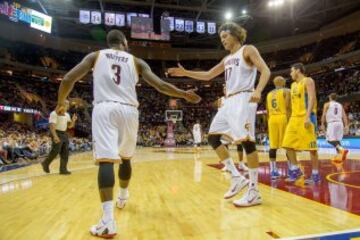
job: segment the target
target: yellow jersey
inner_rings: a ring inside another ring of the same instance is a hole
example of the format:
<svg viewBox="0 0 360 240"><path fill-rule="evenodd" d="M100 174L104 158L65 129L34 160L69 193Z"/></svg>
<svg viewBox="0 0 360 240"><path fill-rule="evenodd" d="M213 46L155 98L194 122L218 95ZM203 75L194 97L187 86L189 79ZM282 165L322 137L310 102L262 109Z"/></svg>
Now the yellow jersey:
<svg viewBox="0 0 360 240"><path fill-rule="evenodd" d="M278 88L273 90L267 94L267 109L269 116L270 117L274 115L286 115L287 112L286 105L285 91L288 90L285 88Z"/></svg>
<svg viewBox="0 0 360 240"><path fill-rule="evenodd" d="M309 99L305 83L306 77L297 82L292 83L291 88L291 99L292 115L290 116L297 117L305 117L306 115ZM317 102L315 101L312 112L312 115L316 115L317 109Z"/></svg>

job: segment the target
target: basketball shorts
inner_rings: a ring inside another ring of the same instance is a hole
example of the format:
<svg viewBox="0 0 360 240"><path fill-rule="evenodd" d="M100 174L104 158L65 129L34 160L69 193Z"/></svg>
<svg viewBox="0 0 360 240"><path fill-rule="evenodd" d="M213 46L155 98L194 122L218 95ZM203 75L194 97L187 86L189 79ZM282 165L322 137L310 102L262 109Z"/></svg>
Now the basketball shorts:
<svg viewBox="0 0 360 240"><path fill-rule="evenodd" d="M126 159L130 159L134 154L136 147L138 127L139 125L139 114L137 108L114 102L103 102L95 105L93 109L92 118L92 124L93 146L94 156L96 163L101 162L101 159L107 159L107 162L119 162L121 158Z"/></svg>
<svg viewBox="0 0 360 240"><path fill-rule="evenodd" d="M274 115L270 117L268 121L268 131L269 135L270 149L276 149L281 148L283 139L284 137L287 123L287 119L286 115Z"/></svg>
<svg viewBox="0 0 360 240"><path fill-rule="evenodd" d="M197 132L192 134L194 135L194 143L196 144L200 144L202 142L201 139L201 133Z"/></svg>
<svg viewBox="0 0 360 240"><path fill-rule="evenodd" d="M210 126L209 133L215 135L215 134L224 135L231 139L236 143L249 140L255 142L255 124L257 107L257 103L249 103L250 98L253 93L251 92L242 92L240 93L225 99L223 107L221 107L215 116Z"/></svg>
<svg viewBox="0 0 360 240"><path fill-rule="evenodd" d="M343 137L344 129L343 123L341 122L330 122L329 124L328 122L326 136L327 141L341 141Z"/></svg>
<svg viewBox="0 0 360 240"><path fill-rule="evenodd" d="M305 117L291 117L287 125L282 145L283 148L290 148L296 150L302 151L306 151L317 150L317 146L316 125L317 127L316 121L316 117L314 114L311 118L311 123L309 127L305 129Z"/></svg>

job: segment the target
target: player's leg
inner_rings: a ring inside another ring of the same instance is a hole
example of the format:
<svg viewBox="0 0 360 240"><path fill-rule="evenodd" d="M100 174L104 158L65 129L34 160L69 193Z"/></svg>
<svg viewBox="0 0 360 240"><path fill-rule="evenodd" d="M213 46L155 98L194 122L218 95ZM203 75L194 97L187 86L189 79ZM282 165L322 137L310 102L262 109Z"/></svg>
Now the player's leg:
<svg viewBox="0 0 360 240"><path fill-rule="evenodd" d="M270 161L269 162L270 166L271 178L272 180L276 179L280 177L280 175L278 172L276 165L276 156L277 150L281 145L281 132L280 126L281 128L281 121L280 123L278 118L277 120L277 116L271 116L268 122L269 141L270 145L269 156Z"/></svg>
<svg viewBox="0 0 360 240"><path fill-rule="evenodd" d="M230 120L231 124L231 128L234 133L233 134L237 143L241 142L243 148L246 154L249 171L249 187L246 193L239 199L233 202L235 206L242 207L251 206L261 204L262 200L260 194L258 190L258 176L259 158L258 153L256 148L255 135L255 124L256 116L257 104L253 103L249 103L249 99L252 93L243 93L233 99L233 106L235 110L232 115L234 117Z"/></svg>
<svg viewBox="0 0 360 240"><path fill-rule="evenodd" d="M221 143L221 135L227 135L231 140L231 131L228 123L226 119L226 105L220 109L215 116L210 126L208 138L208 142L215 151L220 160L225 166L228 170L232 176L231 183L229 190L224 194L224 198L226 199L230 198L234 196L238 193L247 185L247 181L240 173L235 166L233 160L230 156L228 149Z"/></svg>
<svg viewBox="0 0 360 240"><path fill-rule="evenodd" d="M248 171L248 168L244 162L244 150L241 144L237 144L236 147L237 145L237 153L239 161L239 169L244 171Z"/></svg>
<svg viewBox="0 0 360 240"><path fill-rule="evenodd" d="M123 112L119 118L121 121L118 122L120 131L119 132L119 137L118 142L120 151L120 155L122 162L119 167L119 171L118 173L120 186L116 206L121 209L124 208L129 198L129 185L132 173L131 161L130 160L135 153L137 137L138 128L139 124L138 115L138 110L134 108L123 106Z"/></svg>
<svg viewBox="0 0 360 240"><path fill-rule="evenodd" d="M296 150L299 144L302 140L300 134L299 126L303 126L304 122L302 118L292 117L291 117L288 124L287 125L282 143L282 148L286 149L286 153L288 160L289 164L288 177L285 181L288 182L293 182L300 178L303 175L299 165L298 164L296 153Z"/></svg>
<svg viewBox="0 0 360 240"><path fill-rule="evenodd" d="M312 164L312 173L310 178L305 180L305 184L314 184L319 182L320 180L319 168L318 153L317 143L316 126L316 119L315 115L311 115L311 120L312 124L309 127L302 130L302 141L300 145L300 150L305 150L310 151L310 156Z"/></svg>
<svg viewBox="0 0 360 240"><path fill-rule="evenodd" d="M114 217L113 189L115 180L114 175L113 163L120 161L119 155L117 147L118 131L111 121L110 116L111 112L114 111L114 103L103 103L95 105L92 118L92 132L94 143L94 149L93 147L95 162L99 165L98 178L98 184L101 203L103 213L102 217L97 225L93 225L90 229L90 233L93 235L106 238L112 237L116 235L116 223Z"/></svg>

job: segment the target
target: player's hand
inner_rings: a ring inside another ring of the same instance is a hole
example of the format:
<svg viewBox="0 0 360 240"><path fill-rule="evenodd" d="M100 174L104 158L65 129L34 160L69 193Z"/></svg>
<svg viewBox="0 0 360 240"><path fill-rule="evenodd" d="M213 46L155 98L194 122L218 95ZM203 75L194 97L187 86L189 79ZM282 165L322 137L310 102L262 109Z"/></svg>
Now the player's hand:
<svg viewBox="0 0 360 240"><path fill-rule="evenodd" d="M73 114L72 117L72 121L74 122L78 119L76 114Z"/></svg>
<svg viewBox="0 0 360 240"><path fill-rule="evenodd" d="M311 123L310 118L306 118L304 122L304 124L305 128L309 128L311 125Z"/></svg>
<svg viewBox="0 0 360 240"><path fill-rule="evenodd" d="M195 104L200 102L201 101L201 97L194 92L198 89L190 89L192 90L187 90L185 93L184 98L185 100L191 103L194 103Z"/></svg>
<svg viewBox="0 0 360 240"><path fill-rule="evenodd" d="M54 141L56 144L61 142L60 141L60 140L58 136L55 136L54 139Z"/></svg>
<svg viewBox="0 0 360 240"><path fill-rule="evenodd" d="M64 115L65 113L65 103L58 103L55 110L58 116L59 115Z"/></svg>
<svg viewBox="0 0 360 240"><path fill-rule="evenodd" d="M256 103L260 102L261 98L261 93L257 91L254 91L254 92L251 97L249 101L249 102Z"/></svg>
<svg viewBox="0 0 360 240"><path fill-rule="evenodd" d="M167 73L171 76L177 77L181 77L185 76L186 71L183 66L179 63L178 62L178 67L170 68L167 70Z"/></svg>
<svg viewBox="0 0 360 240"><path fill-rule="evenodd" d="M320 131L321 129L324 133L325 131L325 127L326 126L322 125L320 127Z"/></svg>

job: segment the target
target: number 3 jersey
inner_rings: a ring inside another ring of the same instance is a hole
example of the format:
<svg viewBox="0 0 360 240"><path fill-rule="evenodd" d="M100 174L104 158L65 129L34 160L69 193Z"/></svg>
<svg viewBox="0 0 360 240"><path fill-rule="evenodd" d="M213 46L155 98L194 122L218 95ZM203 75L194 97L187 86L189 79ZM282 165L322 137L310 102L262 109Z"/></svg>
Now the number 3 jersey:
<svg viewBox="0 0 360 240"><path fill-rule="evenodd" d="M98 51L98 56L93 69L93 78L94 84L93 88L94 94L94 104L109 101L118 102L138 107L138 103L136 91L136 85L138 81L138 75L134 60L134 56L124 51L112 49L106 49Z"/></svg>
<svg viewBox="0 0 360 240"><path fill-rule="evenodd" d="M253 91L255 83L256 78L257 70L255 66L249 66L245 61L243 56L243 52L246 46L247 45L243 45L238 51L233 54L230 54L224 58L225 77L226 89L227 96L236 93L243 91Z"/></svg>
<svg viewBox="0 0 360 240"><path fill-rule="evenodd" d="M341 104L335 101L330 101L329 103L329 107L326 114L326 121L327 123L336 122L342 122L342 120L343 108Z"/></svg>

